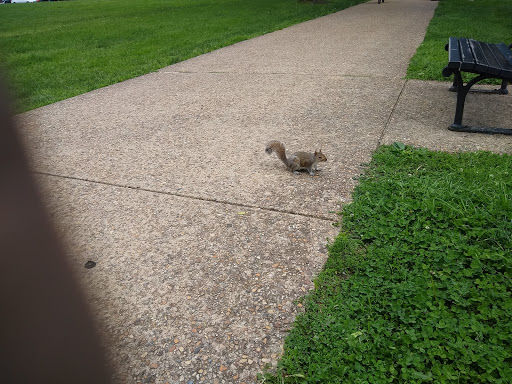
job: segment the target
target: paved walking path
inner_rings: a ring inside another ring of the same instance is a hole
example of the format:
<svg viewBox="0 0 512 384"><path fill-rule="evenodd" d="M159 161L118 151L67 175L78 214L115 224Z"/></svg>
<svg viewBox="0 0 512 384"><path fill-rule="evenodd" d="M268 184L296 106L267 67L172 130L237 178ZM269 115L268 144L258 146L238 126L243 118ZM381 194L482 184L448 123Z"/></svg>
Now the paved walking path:
<svg viewBox="0 0 512 384"><path fill-rule="evenodd" d="M73 265L91 301L110 350L116 383L250 383L266 363L276 364L286 332L301 309L294 301L313 288L312 279L326 262L326 238L334 238L338 230L332 225L342 204L348 203L362 166L380 144L398 141L445 150L486 149L511 152L512 137L456 134L446 130L453 117L455 96L447 91L447 84L403 80L408 62L422 40L437 3L429 0L390 0L378 5L376 0L207 54L147 75L25 113L19 117L35 171L48 200L52 217L64 230ZM281 140L290 150L322 150L329 157L318 177L291 174L276 158L264 154L264 144L271 139ZM468 96L465 121L512 128L511 97ZM88 259L98 262L94 269L82 268Z"/></svg>

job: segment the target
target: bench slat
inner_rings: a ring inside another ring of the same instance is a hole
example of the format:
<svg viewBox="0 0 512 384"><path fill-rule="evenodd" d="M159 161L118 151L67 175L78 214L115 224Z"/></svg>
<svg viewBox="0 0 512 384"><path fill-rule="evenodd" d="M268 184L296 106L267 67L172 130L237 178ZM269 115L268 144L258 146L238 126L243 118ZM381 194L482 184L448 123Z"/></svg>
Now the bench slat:
<svg viewBox="0 0 512 384"><path fill-rule="evenodd" d="M510 65L512 65L512 52L511 48L507 47L504 43L498 43L500 44L496 44L498 48L506 59L509 61Z"/></svg>
<svg viewBox="0 0 512 384"><path fill-rule="evenodd" d="M473 54L475 62L474 70L480 72L489 72L489 67L488 60L486 56L485 52L481 46L480 42L470 39L469 44Z"/></svg>
<svg viewBox="0 0 512 384"><path fill-rule="evenodd" d="M502 71L502 76L507 77L512 80L512 52L504 43L500 43L496 45L497 48L503 56L506 61L502 63L499 63L502 65L503 73Z"/></svg>
<svg viewBox="0 0 512 384"><path fill-rule="evenodd" d="M449 58L448 68L460 69L460 66L462 61L460 53L459 44L459 39L456 37L450 37L449 40L448 48Z"/></svg>
<svg viewBox="0 0 512 384"><path fill-rule="evenodd" d="M461 63L460 70L463 71L473 71L475 66L474 57L470 48L468 39L464 38L459 38L459 42L461 57Z"/></svg>
<svg viewBox="0 0 512 384"><path fill-rule="evenodd" d="M505 56L503 54L497 45L491 45L490 47L501 69L499 76L504 77L508 79L512 79L512 66Z"/></svg>
<svg viewBox="0 0 512 384"><path fill-rule="evenodd" d="M494 75L499 76L501 72L501 67L498 62L491 48L491 44L481 42L480 46L482 49L485 55L488 62L488 68L487 73Z"/></svg>

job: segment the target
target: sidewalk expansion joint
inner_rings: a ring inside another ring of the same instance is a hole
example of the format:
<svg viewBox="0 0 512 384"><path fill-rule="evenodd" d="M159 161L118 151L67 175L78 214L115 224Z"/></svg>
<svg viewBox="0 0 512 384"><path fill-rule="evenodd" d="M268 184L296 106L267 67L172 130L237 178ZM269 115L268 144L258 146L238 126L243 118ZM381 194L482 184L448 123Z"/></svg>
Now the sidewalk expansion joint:
<svg viewBox="0 0 512 384"><path fill-rule="evenodd" d="M255 71L236 72L230 71L195 71L181 70L169 71L161 70L156 73L169 74L217 74L240 75L264 75L273 76L277 75L282 76L282 75L297 76L311 77L318 78L341 78L345 77L352 78L361 78L384 77L384 76L364 74L338 73L323 73L299 72L277 72Z"/></svg>
<svg viewBox="0 0 512 384"><path fill-rule="evenodd" d="M403 83L402 87L390 112L387 119L383 129L381 132L377 141L377 144L375 150L377 150L382 144L382 142L387 131L390 123L398 104L400 101L403 93L408 82L408 79L405 79Z"/></svg>
<svg viewBox="0 0 512 384"><path fill-rule="evenodd" d="M151 193L176 197L218 204L259 210L271 212L316 219L330 222L334 224L338 221L333 218L319 214L317 215L297 212L290 210L268 207L264 207L256 205L250 204L239 203L226 200L221 200L212 198L196 196L173 192L164 191L153 189L126 185L83 178L78 177L55 174L47 172L33 171L34 174L47 176L95 184L131 190Z"/></svg>

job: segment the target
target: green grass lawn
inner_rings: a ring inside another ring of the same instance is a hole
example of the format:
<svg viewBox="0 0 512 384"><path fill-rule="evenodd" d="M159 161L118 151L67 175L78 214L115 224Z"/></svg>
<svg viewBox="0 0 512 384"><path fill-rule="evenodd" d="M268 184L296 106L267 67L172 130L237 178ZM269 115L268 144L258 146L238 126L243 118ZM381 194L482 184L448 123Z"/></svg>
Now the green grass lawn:
<svg viewBox="0 0 512 384"><path fill-rule="evenodd" d="M444 49L449 37L465 37L492 43L503 42L507 44L512 44L512 0L440 0L434 16L428 28L425 39L410 62L407 77L414 79L447 81L454 78L446 78L442 76L442 69L446 66L448 59L448 54Z"/></svg>
<svg viewBox="0 0 512 384"><path fill-rule="evenodd" d="M353 202L344 208L341 233L329 248L329 259L316 281L316 289L304 299L305 313L298 317L285 343L285 353L274 376L268 374L262 381L268 383L481 383L511 383L512 376L512 156L480 152L476 153L450 154L406 147L402 144L396 143L378 150L355 192Z"/></svg>
<svg viewBox="0 0 512 384"><path fill-rule="evenodd" d="M8 72L9 82L15 93L15 108L17 112L25 111L156 70L163 67L243 40L342 9L364 1L360 0L332 0L321 4L292 0L75 0L66 2L50 2L26 4L4 4L0 8L0 60Z"/></svg>

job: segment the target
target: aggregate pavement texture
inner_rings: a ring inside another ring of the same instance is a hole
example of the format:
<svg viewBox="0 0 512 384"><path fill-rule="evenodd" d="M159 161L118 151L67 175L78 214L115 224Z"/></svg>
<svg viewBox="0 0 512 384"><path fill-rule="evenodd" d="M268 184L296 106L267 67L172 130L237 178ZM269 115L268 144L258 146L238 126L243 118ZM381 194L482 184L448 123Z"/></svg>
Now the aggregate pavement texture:
<svg viewBox="0 0 512 384"><path fill-rule="evenodd" d="M423 38L437 3L429 0L390 0L380 5L374 0L343 11L230 46L145 75L19 115L16 119L50 214L68 250L70 262L87 297L104 339L116 383L251 383L264 366L277 364L287 332L302 309L296 300L315 287L311 281L327 261L326 239L336 237L337 210L348 202L363 165L380 144L396 141L442 150L486 149L510 153L512 137L448 132L454 113L456 95L447 91L450 84L404 80L407 64ZM316 177L289 172L276 156L263 153L266 141L281 140L290 151L322 149L328 159ZM465 122L492 123L512 129L511 96L468 95ZM94 269L83 268L88 259L96 262Z"/></svg>

